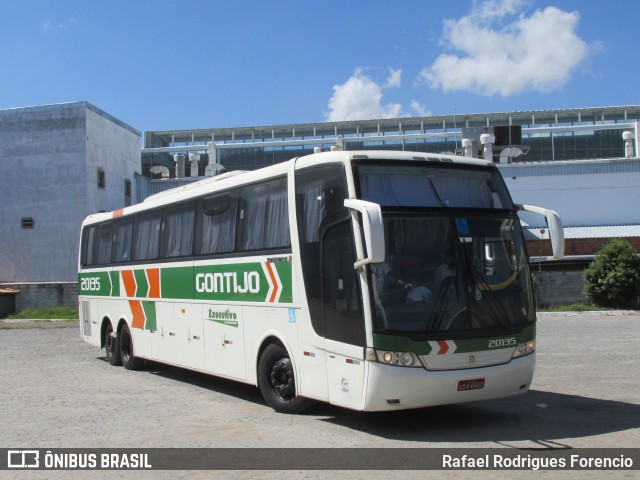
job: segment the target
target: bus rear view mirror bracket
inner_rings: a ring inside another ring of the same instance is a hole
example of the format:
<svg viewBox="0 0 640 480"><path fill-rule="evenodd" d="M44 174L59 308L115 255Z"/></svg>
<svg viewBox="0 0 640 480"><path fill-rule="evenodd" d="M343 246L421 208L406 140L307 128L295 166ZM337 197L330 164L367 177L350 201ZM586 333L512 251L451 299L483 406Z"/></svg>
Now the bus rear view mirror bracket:
<svg viewBox="0 0 640 480"><path fill-rule="evenodd" d="M555 211L539 207L529 205L519 204L517 207L518 211L525 211L535 213L544 216L549 231L552 249L552 256L547 258L547 260L558 260L564 258L564 235L562 222L559 216Z"/></svg>
<svg viewBox="0 0 640 480"><path fill-rule="evenodd" d="M381 208L378 204L357 199L344 199L344 206L361 214L362 222L362 229L364 237L366 252L366 257L358 260L354 263L354 267L357 271L367 264L382 263L385 259L385 252L384 229Z"/></svg>

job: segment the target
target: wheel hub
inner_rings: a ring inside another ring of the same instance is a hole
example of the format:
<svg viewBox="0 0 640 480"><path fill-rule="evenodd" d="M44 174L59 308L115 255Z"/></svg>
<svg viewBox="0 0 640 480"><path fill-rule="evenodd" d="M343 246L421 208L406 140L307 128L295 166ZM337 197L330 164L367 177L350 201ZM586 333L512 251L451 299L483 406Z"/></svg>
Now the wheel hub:
<svg viewBox="0 0 640 480"><path fill-rule="evenodd" d="M291 366L291 362L289 358L284 358L274 363L271 372L270 378L272 387L277 394L284 399L287 399L295 396L295 386L293 372Z"/></svg>

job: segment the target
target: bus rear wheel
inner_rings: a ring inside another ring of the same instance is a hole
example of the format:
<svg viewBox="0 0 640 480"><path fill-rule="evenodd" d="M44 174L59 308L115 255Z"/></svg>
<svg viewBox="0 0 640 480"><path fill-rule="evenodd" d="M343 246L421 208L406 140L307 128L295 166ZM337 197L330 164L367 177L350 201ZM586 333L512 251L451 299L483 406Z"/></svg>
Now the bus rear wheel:
<svg viewBox="0 0 640 480"><path fill-rule="evenodd" d="M128 326L125 323L120 330L119 340L120 355L122 364L127 370L135 370L141 367L141 360L134 356L133 342L130 330Z"/></svg>
<svg viewBox="0 0 640 480"><path fill-rule="evenodd" d="M313 403L310 399L302 397L296 395L295 377L291 360L286 350L280 345L273 343L267 346L261 355L258 366L258 382L260 390L267 404L277 411L283 413L299 413L304 411L311 407Z"/></svg>
<svg viewBox="0 0 640 480"><path fill-rule="evenodd" d="M110 365L114 366L118 366L122 365L121 357L120 352L119 340L115 333L111 322L108 323L105 330L105 338L104 340L105 344L106 358Z"/></svg>

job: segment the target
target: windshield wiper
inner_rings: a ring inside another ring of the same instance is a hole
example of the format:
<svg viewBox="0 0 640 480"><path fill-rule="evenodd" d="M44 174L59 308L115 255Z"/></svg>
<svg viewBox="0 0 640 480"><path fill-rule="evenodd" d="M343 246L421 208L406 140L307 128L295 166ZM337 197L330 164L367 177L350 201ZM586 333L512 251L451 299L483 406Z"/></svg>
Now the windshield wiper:
<svg viewBox="0 0 640 480"><path fill-rule="evenodd" d="M427 333L432 333L440 330L440 327L450 299L454 280L457 278L457 274L458 266L455 264L451 275L446 278L439 291L436 300L435 305L427 325Z"/></svg>
<svg viewBox="0 0 640 480"><path fill-rule="evenodd" d="M492 305L491 312L497 312L496 316L503 327L507 328L511 326L509 318L500 301L496 296L489 285L484 278L482 274L476 266L472 264L469 264L469 268L474 285L475 284L482 286L487 293L487 297ZM478 305L481 301L475 297L475 295L472 296Z"/></svg>
<svg viewBox="0 0 640 480"><path fill-rule="evenodd" d="M439 194L433 182L433 176L427 176L427 179L432 192L439 203L441 207L446 207L446 206Z"/></svg>

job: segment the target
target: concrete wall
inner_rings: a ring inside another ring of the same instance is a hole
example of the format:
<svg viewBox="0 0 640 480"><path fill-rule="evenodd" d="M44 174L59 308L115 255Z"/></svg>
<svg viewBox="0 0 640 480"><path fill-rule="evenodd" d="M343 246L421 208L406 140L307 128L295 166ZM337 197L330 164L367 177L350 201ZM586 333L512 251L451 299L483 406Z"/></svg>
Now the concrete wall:
<svg viewBox="0 0 640 480"><path fill-rule="evenodd" d="M68 262L75 246L71 238L72 229L82 217L86 198L84 186L85 130L85 109L73 108L44 108L5 110L0 115L0 190L2 194L2 204L0 208L0 237L2 241L0 252L0 281L72 280L73 265ZM24 229L21 225L21 218L33 218L34 228Z"/></svg>
<svg viewBox="0 0 640 480"><path fill-rule="evenodd" d="M132 191L131 202L136 203L136 196L134 190L136 183L135 175L141 173L140 150L140 132L124 127L122 123L104 113L88 109L86 116L86 174L85 181L87 203L85 215L102 211L111 211L125 206L125 180L130 180ZM97 188L97 173L99 167L105 171L106 189Z"/></svg>
<svg viewBox="0 0 640 480"><path fill-rule="evenodd" d="M576 303L585 303L587 300L583 293L584 284L583 271L547 271L545 272L533 272L536 285L535 298L538 307L546 307L556 305L566 305Z"/></svg>
<svg viewBox="0 0 640 480"><path fill-rule="evenodd" d="M77 257L81 222L90 213L113 210L124 206L124 179L129 177L135 189L135 172L140 170L140 133L85 101L67 104L0 110L0 190L2 197L0 208L0 282L56 282L75 281L77 274ZM106 188L97 188L97 170L99 166L105 170ZM24 229L20 223L23 218L31 218L34 222L33 228Z"/></svg>
<svg viewBox="0 0 640 480"><path fill-rule="evenodd" d="M37 282L35 283L14 283L2 286L13 288L21 291L15 297L15 311L19 312L27 308L45 308L62 306L72 308L78 308L78 295L77 282Z"/></svg>

